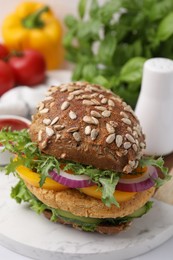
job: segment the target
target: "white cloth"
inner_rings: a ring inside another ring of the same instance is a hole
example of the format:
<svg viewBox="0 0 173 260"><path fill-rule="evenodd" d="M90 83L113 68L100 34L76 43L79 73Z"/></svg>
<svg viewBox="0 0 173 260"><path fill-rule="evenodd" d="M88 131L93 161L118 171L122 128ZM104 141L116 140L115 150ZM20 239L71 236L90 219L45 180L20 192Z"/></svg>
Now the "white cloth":
<svg viewBox="0 0 173 260"><path fill-rule="evenodd" d="M47 78L44 84L41 84L31 88L32 87L24 86L19 86L12 89L8 91L3 95L0 98L0 115L16 115L26 117L30 119L31 115L35 113L36 107L39 102L43 99L48 88L51 86L69 82L71 79L71 71L65 70L56 70L54 71L49 71L47 74Z"/></svg>

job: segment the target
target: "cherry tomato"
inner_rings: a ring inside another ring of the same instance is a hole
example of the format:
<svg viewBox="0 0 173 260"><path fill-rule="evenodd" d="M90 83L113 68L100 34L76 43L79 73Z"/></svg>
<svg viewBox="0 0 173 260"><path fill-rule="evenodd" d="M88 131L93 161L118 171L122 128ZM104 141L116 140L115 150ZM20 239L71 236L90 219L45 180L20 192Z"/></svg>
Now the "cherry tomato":
<svg viewBox="0 0 173 260"><path fill-rule="evenodd" d="M7 63L1 60L0 61L0 96L5 93L5 92L9 90L14 86L15 82L14 76L11 68Z"/></svg>
<svg viewBox="0 0 173 260"><path fill-rule="evenodd" d="M46 64L44 58L40 52L33 50L25 50L19 53L13 54L9 58L8 62L12 69L15 77L16 83L18 85L24 85L33 86L40 83L44 81L45 77L46 68Z"/></svg>
<svg viewBox="0 0 173 260"><path fill-rule="evenodd" d="M8 56L9 52L6 46L2 44L0 44L0 59L6 58Z"/></svg>

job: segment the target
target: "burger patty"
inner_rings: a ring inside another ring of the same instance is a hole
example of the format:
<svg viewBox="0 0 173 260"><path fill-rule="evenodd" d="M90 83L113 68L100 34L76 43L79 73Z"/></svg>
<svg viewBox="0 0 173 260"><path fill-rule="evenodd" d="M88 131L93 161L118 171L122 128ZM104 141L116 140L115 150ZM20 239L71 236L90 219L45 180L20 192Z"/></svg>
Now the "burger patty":
<svg viewBox="0 0 173 260"><path fill-rule="evenodd" d="M86 195L75 189L69 189L57 192L57 191L40 188L35 187L25 182L26 186L30 191L32 193L42 202L50 207L67 211L77 216L96 218L112 218L123 217L133 213L135 211L141 207L151 198L154 193L155 189L154 187L142 192L137 192L133 198L127 201L121 202L119 208L114 205L108 207L100 200Z"/></svg>

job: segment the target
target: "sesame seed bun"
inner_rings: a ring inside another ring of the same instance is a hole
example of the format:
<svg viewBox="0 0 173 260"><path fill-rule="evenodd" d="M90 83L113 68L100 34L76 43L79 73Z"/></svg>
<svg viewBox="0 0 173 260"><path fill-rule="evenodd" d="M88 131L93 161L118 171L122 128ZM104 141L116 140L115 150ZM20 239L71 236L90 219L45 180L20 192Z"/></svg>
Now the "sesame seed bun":
<svg viewBox="0 0 173 260"><path fill-rule="evenodd" d="M145 147L145 139L138 121L132 109L116 95L111 92L104 89L100 86L91 84L84 82L78 82L61 85L57 87L51 87L48 91L46 98L38 105L38 110L33 119L30 129L30 134L32 141L38 143L39 149L46 154L52 155L59 159L63 159L84 164L93 166L100 169L106 169L121 172L129 173L136 167Z"/></svg>

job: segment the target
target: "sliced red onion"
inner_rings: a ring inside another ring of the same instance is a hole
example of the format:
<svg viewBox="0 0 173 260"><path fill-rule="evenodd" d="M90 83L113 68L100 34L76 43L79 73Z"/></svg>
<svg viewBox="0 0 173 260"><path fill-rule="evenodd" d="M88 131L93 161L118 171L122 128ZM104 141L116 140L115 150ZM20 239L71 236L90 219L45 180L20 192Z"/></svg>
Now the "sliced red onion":
<svg viewBox="0 0 173 260"><path fill-rule="evenodd" d="M60 173L56 173L58 172L56 170L52 170L54 171L49 172L49 174L52 178L55 181L63 185L67 186L71 188L82 188L90 186L93 186L94 184L88 176L84 175L76 175L67 173L61 170L60 169Z"/></svg>
<svg viewBox="0 0 173 260"><path fill-rule="evenodd" d="M138 192L146 190L154 186L155 182L153 181L158 178L158 176L156 168L152 166L148 166L150 167L147 167L147 171L143 174L140 176L136 178L126 179L121 178L118 183L116 187L116 190L124 191L129 192Z"/></svg>

